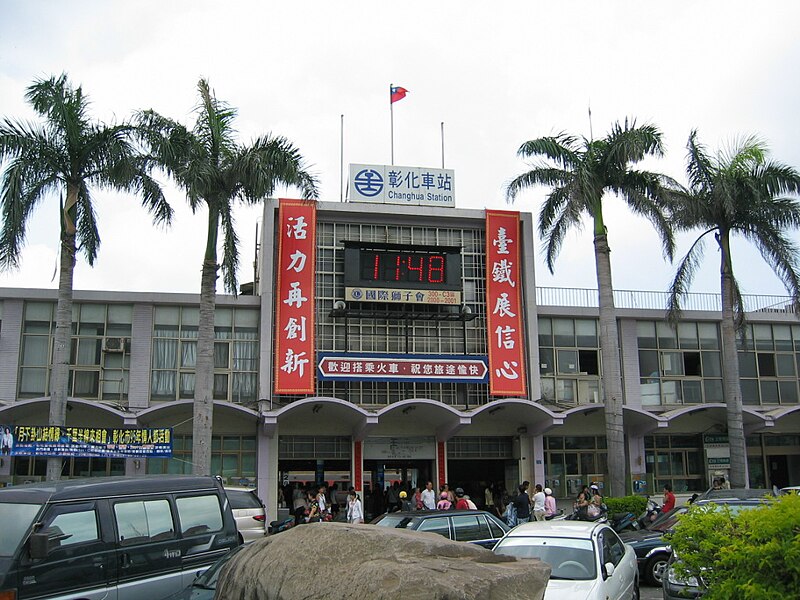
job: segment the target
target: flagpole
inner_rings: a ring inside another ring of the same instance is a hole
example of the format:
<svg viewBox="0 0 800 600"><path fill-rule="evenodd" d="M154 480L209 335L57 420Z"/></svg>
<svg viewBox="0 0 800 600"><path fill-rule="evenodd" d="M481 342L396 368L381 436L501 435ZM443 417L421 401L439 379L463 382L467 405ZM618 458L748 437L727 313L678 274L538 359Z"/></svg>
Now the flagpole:
<svg viewBox="0 0 800 600"><path fill-rule="evenodd" d="M394 157L393 136L393 113L392 90L392 85L390 82L390 132L391 154L391 165L394 166Z"/></svg>
<svg viewBox="0 0 800 600"><path fill-rule="evenodd" d="M345 115L341 114L340 119L341 119L340 126L340 202L343 202L343 180L344 176L343 159L344 137L344 116Z"/></svg>
<svg viewBox="0 0 800 600"><path fill-rule="evenodd" d="M442 169L446 168L445 167L445 162L444 129L444 122L441 122L441 141L442 163Z"/></svg>

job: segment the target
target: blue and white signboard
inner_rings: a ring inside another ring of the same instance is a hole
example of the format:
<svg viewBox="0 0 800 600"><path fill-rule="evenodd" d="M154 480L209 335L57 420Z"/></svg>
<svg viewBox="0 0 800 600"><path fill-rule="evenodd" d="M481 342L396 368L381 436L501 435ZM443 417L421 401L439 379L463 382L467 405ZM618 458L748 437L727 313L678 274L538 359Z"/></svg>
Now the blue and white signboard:
<svg viewBox="0 0 800 600"><path fill-rule="evenodd" d="M454 170L433 168L374 165L350 164L350 170L348 199L352 202L362 202L406 205L455 207L455 193Z"/></svg>

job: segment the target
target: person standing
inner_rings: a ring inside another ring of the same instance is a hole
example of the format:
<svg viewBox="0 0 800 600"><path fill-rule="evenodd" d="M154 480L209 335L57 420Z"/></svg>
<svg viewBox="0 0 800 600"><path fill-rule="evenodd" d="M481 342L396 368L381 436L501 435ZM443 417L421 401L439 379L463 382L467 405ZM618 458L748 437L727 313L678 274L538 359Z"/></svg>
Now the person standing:
<svg viewBox="0 0 800 600"><path fill-rule="evenodd" d="M440 499L436 506L436 510L449 510L452 505L448 498L448 495L446 491L443 491L440 496Z"/></svg>
<svg viewBox="0 0 800 600"><path fill-rule="evenodd" d="M545 496L541 484L535 484L535 492L533 496L533 518L537 521L545 521Z"/></svg>
<svg viewBox="0 0 800 600"><path fill-rule="evenodd" d="M670 483L665 483L663 487L664 493L664 498L662 503L661 512L666 513L673 509L675 507L676 499L674 494Z"/></svg>
<svg viewBox="0 0 800 600"><path fill-rule="evenodd" d="M351 490L348 495L347 516L347 523L364 523L364 515L361 500L355 490Z"/></svg>
<svg viewBox="0 0 800 600"><path fill-rule="evenodd" d="M556 502L554 497L553 497L551 488L548 487L544 488L545 498L545 519L550 518L556 515L557 511Z"/></svg>
<svg viewBox="0 0 800 600"><path fill-rule="evenodd" d="M405 512L409 512L413 510L412 503L409 501L407 491L403 490L399 492L399 510Z"/></svg>
<svg viewBox="0 0 800 600"><path fill-rule="evenodd" d="M494 491L491 484L486 484L484 491L484 496L485 510L493 514L498 515L495 504L494 499Z"/></svg>
<svg viewBox="0 0 800 600"><path fill-rule="evenodd" d="M530 497L527 492L527 488L523 482L518 488L518 495L512 500L516 510L517 519L516 520L518 524L529 522L531 517L530 502Z"/></svg>
<svg viewBox="0 0 800 600"><path fill-rule="evenodd" d="M423 506L425 510L436 510L436 495L431 481L427 481L425 489L421 493L422 498Z"/></svg>

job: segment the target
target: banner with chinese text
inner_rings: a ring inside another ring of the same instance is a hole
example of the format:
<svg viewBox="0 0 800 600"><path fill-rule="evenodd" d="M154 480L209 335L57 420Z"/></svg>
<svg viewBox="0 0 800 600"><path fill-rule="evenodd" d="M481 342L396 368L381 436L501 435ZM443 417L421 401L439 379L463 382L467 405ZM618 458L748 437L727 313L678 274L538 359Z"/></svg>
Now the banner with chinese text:
<svg viewBox="0 0 800 600"><path fill-rule="evenodd" d="M520 245L519 241L520 225L519 213L511 211L486 210L487 324L487 337L489 365L490 394L502 396L526 396L526 377L521 295Z"/></svg>
<svg viewBox="0 0 800 600"><path fill-rule="evenodd" d="M81 427L33 426L18 425L13 428L13 435L10 427L2 427L3 437L3 453L16 456L57 457L112 457L116 458L163 457L172 457L172 428L120 429ZM5 436L14 436L6 441Z"/></svg>
<svg viewBox="0 0 800 600"><path fill-rule="evenodd" d="M279 199L277 283L274 367L274 394L313 393L315 388L315 367L314 363L316 243L315 237L316 207L314 201Z"/></svg>

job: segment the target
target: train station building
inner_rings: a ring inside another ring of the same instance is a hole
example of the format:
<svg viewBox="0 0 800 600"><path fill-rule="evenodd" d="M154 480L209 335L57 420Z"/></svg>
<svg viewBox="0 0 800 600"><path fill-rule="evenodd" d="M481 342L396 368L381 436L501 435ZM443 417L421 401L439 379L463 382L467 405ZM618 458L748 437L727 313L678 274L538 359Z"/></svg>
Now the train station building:
<svg viewBox="0 0 800 600"><path fill-rule="evenodd" d="M365 496L396 481L459 485L480 500L485 484L501 484L512 490L522 479L550 486L557 497L572 497L584 483L606 479L606 452L596 290L537 287L534 254L538 246L531 213L455 208L452 195L431 190L436 198L412 195L399 204L372 195L343 202L265 201L256 280L235 297L218 294L215 325L212 469L230 483L256 486L271 515L277 515L278 489L296 483L325 481L362 490ZM171 452L124 458L76 454L65 458L64 477L191 472L192 406L200 296L194 294L76 290L74 295L72 357L66 427L93 430L168 430ZM624 423L631 492L657 493L667 481L679 492L706 490L713 476L729 469L722 377L719 297L712 294L690 294L682 322L673 330L665 320L665 293L643 290L616 293L624 398ZM748 337L738 344L750 484L755 487L800 484L800 324L786 298L747 296ZM57 292L53 290L0 288L0 425L21 433L47 425ZM7 454L0 460L0 483L13 484L44 478L46 458ZM452 171L417 170L418 181L441 184ZM362 179L361 191L372 193L376 180Z"/></svg>

